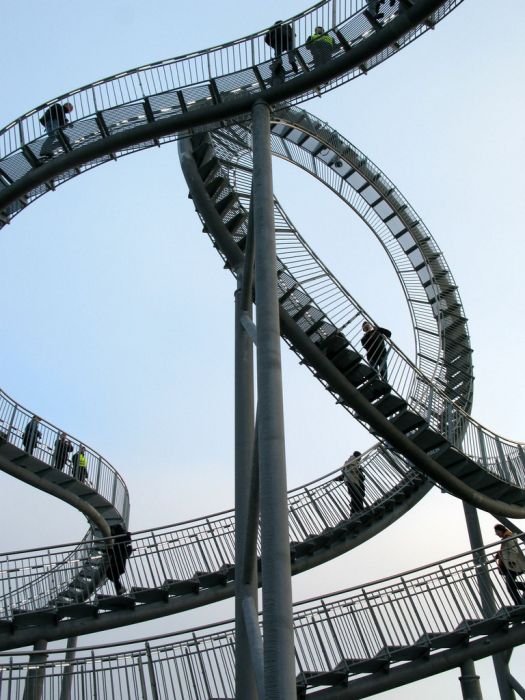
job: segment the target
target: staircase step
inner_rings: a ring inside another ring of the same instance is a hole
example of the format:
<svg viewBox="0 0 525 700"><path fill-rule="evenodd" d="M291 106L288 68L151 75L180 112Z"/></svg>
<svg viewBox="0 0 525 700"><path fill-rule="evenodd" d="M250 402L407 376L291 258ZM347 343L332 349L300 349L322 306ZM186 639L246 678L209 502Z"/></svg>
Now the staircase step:
<svg viewBox="0 0 525 700"><path fill-rule="evenodd" d="M170 595L180 596L190 594L195 594L199 592L199 582L195 580L180 580L166 579L161 586L166 589Z"/></svg>
<svg viewBox="0 0 525 700"><path fill-rule="evenodd" d="M332 686L339 685L347 680L348 675L346 671L338 670L332 670L330 671L307 671L303 672L303 676L309 686Z"/></svg>
<svg viewBox="0 0 525 700"><path fill-rule="evenodd" d="M37 626L49 624L56 624L57 618L56 610L52 608L46 608L39 610L33 611L17 610L13 610L13 623L17 628L21 628Z"/></svg>
<svg viewBox="0 0 525 700"><path fill-rule="evenodd" d="M167 602L169 598L168 590L161 588L132 587L129 592L137 602L144 604L160 602Z"/></svg>
<svg viewBox="0 0 525 700"><path fill-rule="evenodd" d="M394 394L390 393L383 396L377 401L375 405L385 417L389 417L395 413L407 408L406 402Z"/></svg>
<svg viewBox="0 0 525 700"><path fill-rule="evenodd" d="M60 606L57 610L57 620L67 619L80 619L97 617L98 613L98 606L91 603L75 603Z"/></svg>
<svg viewBox="0 0 525 700"><path fill-rule="evenodd" d="M422 426L425 422L422 417L408 410L407 410L391 419L392 424L405 434L413 430Z"/></svg>
<svg viewBox="0 0 525 700"><path fill-rule="evenodd" d="M135 600L131 597L127 595L121 595L117 596L109 595L98 595L97 599L99 609L112 611L115 610L130 610L135 608Z"/></svg>

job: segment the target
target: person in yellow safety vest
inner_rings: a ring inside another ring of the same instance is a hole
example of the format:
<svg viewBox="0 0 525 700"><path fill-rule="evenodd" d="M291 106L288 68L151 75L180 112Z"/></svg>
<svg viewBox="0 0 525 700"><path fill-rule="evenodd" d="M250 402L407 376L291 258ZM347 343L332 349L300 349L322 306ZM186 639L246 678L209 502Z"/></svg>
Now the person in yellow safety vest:
<svg viewBox="0 0 525 700"><path fill-rule="evenodd" d="M317 26L313 34L307 39L306 44L312 55L315 69L316 68L328 62L331 58L334 47L334 41L332 37L326 33L322 26Z"/></svg>
<svg viewBox="0 0 525 700"><path fill-rule="evenodd" d="M88 474L87 467L88 461L86 456L84 452L85 449L82 443L79 447L78 452L73 455L72 459L72 463L73 469L72 474L74 478L83 483L86 479Z"/></svg>

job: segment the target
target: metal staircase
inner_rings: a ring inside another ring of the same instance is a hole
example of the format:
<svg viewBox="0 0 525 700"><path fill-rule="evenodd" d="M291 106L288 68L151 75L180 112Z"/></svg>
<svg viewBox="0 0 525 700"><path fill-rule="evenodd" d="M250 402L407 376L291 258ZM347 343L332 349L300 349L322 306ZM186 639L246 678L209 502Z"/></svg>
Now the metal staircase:
<svg viewBox="0 0 525 700"><path fill-rule="evenodd" d="M282 335L322 382L370 431L387 441L428 474L458 496L495 513L525 515L525 459L522 444L507 441L475 422L461 406L469 407L472 371L466 321L453 279L441 255L419 218L413 219L406 202L368 159L356 157L357 151L325 125L317 123L320 136L316 139L316 120L304 112L299 120L288 110L276 117L281 128L272 144L273 152L295 162L293 153L286 139L299 148L302 123L306 123L301 143L306 144L312 170L323 170L314 164L315 158L331 171L333 189L341 191L344 185L382 216L376 217L396 241L416 274L437 323L436 334L444 339L434 378L423 373L389 340L389 382L382 379L366 360L359 344L362 322L370 318L330 274L287 219L277 201L274 205L277 231L282 220L297 242L292 255L301 259L297 267L308 265L308 273L317 283L320 275L330 278L339 296L324 310L324 288L307 289L279 256L277 265ZM179 142L180 161L195 205L208 234L233 271L242 256L248 221L247 201L251 191L249 127L237 126L220 130L216 136L198 136ZM346 299L348 309L340 314L341 299ZM236 149L224 147L226 141L235 142ZM364 402L356 400L356 388Z"/></svg>
<svg viewBox="0 0 525 700"><path fill-rule="evenodd" d="M249 119L250 106L261 94L269 103L294 104L315 96L318 83L326 91L367 73L433 27L460 4L462 0L399 0L386 9L384 18L380 22L374 21L369 13L367 0L323 1L287 21L293 26L299 75L290 73L282 86L272 87L272 53L264 41L266 29L234 41L191 54L146 65L86 85L36 107L12 122L0 131L0 227L11 221L13 217L36 199L83 172L123 155L171 141L200 124L209 128L223 124L226 119ZM74 106L70 124L58 130L53 160L44 163L40 156L41 147L48 138L39 120L45 110L54 104L67 101ZM336 46L331 62L315 69L306 41L320 21L327 28Z"/></svg>
<svg viewBox="0 0 525 700"><path fill-rule="evenodd" d="M35 642L44 631L47 639L58 639L134 623L171 614L232 596L235 577L234 531L235 520L233 511L227 511L188 522L133 534L134 550L122 579L128 593L115 597L112 587L101 575L105 562L106 543L101 540L0 555L0 649L7 649ZM290 554L293 574L308 570L360 545L393 523L420 500L433 485L413 470L396 454L378 446L364 455L361 462L365 476L365 496L362 510L351 514L351 503L345 485L334 478L339 470L291 491L288 496L289 510Z"/></svg>
<svg viewBox="0 0 525 700"><path fill-rule="evenodd" d="M525 605L515 605L494 564L495 545L390 577L294 605L294 623L297 697L342 698L361 698L458 666L464 658L479 659L525 642ZM0 688L8 693L5 697L19 697L29 667L38 668L42 676L44 697L58 697L64 676L71 680L71 698L108 696L117 697L117 687L128 700L143 698L234 698L234 649L235 637L232 619L205 627L152 638L78 649L74 658L66 663L65 650L52 650L45 661L34 662L28 652L0 654ZM493 613L486 614L486 600L492 601ZM488 567L485 574L481 574L481 565Z"/></svg>

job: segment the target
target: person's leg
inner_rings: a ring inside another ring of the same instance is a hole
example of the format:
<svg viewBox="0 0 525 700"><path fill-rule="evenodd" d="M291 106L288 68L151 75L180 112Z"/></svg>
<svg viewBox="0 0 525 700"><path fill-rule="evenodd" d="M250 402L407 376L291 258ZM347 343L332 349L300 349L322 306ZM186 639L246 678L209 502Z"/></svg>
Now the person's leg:
<svg viewBox="0 0 525 700"><path fill-rule="evenodd" d="M46 123L45 127L48 138L44 142L41 148L40 157L52 157L54 149L58 144L55 132L59 128L59 124L56 119L52 119Z"/></svg>
<svg viewBox="0 0 525 700"><path fill-rule="evenodd" d="M522 597L519 591L515 581L517 574L506 567L502 564L502 569L505 579L507 588L516 605L520 605L522 601L521 599Z"/></svg>

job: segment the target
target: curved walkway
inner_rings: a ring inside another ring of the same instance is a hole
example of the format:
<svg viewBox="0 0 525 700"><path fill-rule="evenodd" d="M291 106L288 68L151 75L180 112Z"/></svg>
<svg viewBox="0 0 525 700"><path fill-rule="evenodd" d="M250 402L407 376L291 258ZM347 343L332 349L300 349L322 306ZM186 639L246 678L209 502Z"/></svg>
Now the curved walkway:
<svg viewBox="0 0 525 700"><path fill-rule="evenodd" d="M495 546L489 546L391 577L294 605L297 697L311 696L330 700L366 697L458 666L466 659L481 659L525 642L525 604L516 605L496 567L494 560ZM26 653L0 655L0 687L21 696L29 668L38 670L46 697L59 697L62 682L70 683L72 699L115 695L118 686L129 699L147 697L201 700L235 697L234 623L229 620L222 623L152 638L78 649L74 657L66 657L66 650L51 651L42 657Z"/></svg>
<svg viewBox="0 0 525 700"><path fill-rule="evenodd" d="M398 243L426 295L425 302L433 311L443 342L443 359L445 374L458 391L458 395L443 390L443 377L428 378L389 340L388 382L368 364L360 343L362 322L371 320L355 301L341 311L343 294L325 296L325 290L316 284L309 289L294 276L294 272L280 258L277 263L282 335L336 397L370 430L398 450L419 469L456 495L476 506L496 514L525 518L525 457L522 445L502 438L473 420L461 406L462 390L467 398L472 375L466 322L452 277L441 255L425 229L379 170L326 125L303 113L296 117L290 111L280 113L279 119L286 129L272 133L280 148L274 146L274 153L294 162L293 150L286 143L288 137L293 147L303 146L317 173L316 160L338 178L335 190L349 190L375 212L383 226ZM192 198L210 236L233 271L240 269L247 230L248 212L246 204L251 188L250 148L248 127L231 127L236 137L236 154L228 159L227 149L214 148L214 137L198 136L178 142L181 164ZM328 277L329 273L295 232L295 238L301 247L300 265Z"/></svg>
<svg viewBox="0 0 525 700"><path fill-rule="evenodd" d="M450 13L462 0L397 0L385 10L385 16L379 23L368 11L366 0L345 0L335 6L332 0L324 0L312 8L290 19L296 35L295 55L298 67L298 75L289 72L284 85L271 87L271 67L273 60L264 41L266 30L224 45L124 72L71 91L27 112L0 131L0 226L7 223L31 202L83 171L135 150L162 144L199 125L218 126L226 119L249 118L250 107L262 95L269 104L292 104L311 98L319 83L330 89L367 72L411 42ZM40 154L47 137L39 120L46 109L57 102L69 101L74 107L71 124L57 132L51 160L43 164ZM316 66L305 42L319 23L327 27L336 47L331 59L326 65Z"/></svg>
<svg viewBox="0 0 525 700"><path fill-rule="evenodd" d="M98 574L98 590L86 590L87 579L99 571L105 560L106 547L104 540L49 548L0 554L0 649L14 648L33 643L43 635L49 640L84 634L164 616L233 596L235 569L234 541L235 521L232 510L186 522L133 534L133 552L121 580L128 591L125 596L115 596L112 585ZM364 488L362 508L352 508L352 501L343 482L335 479L341 472L332 473L291 491L288 496L289 510L290 552L293 574L313 568L363 543L390 525L412 507L428 492L432 484L415 472L394 453L378 447L363 455Z"/></svg>

